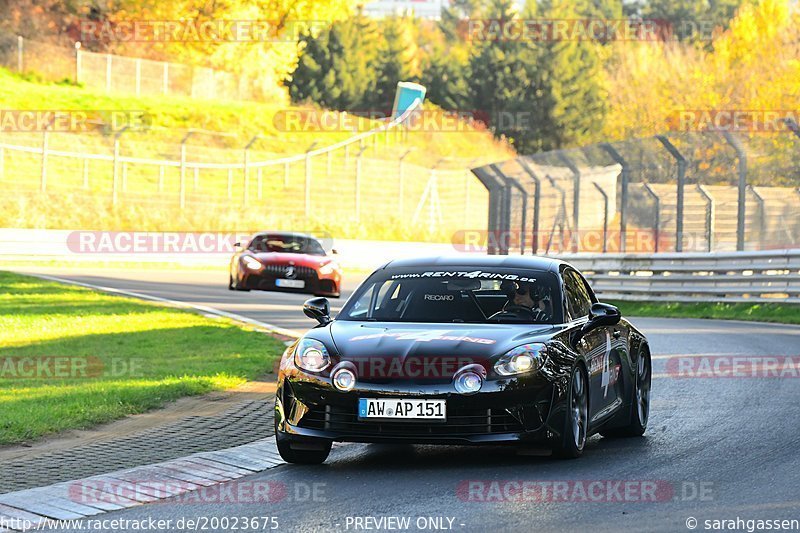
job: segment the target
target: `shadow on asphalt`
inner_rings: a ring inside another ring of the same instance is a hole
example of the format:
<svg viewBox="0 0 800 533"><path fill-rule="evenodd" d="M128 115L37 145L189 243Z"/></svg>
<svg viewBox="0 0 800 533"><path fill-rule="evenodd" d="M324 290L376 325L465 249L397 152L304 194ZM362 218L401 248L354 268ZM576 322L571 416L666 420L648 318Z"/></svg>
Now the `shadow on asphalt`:
<svg viewBox="0 0 800 533"><path fill-rule="evenodd" d="M538 465L552 467L557 470L562 466L573 468L585 466L619 455L629 457L645 455L652 450L653 440L648 438L610 439L594 436L588 442L582 458L575 460L565 460L542 454L542 450L525 450L513 445L458 446L444 445L380 444L359 444L344 446L335 451L326 464L340 473L344 471L366 471L377 468L383 471L407 471L411 469L430 471L464 470Z"/></svg>

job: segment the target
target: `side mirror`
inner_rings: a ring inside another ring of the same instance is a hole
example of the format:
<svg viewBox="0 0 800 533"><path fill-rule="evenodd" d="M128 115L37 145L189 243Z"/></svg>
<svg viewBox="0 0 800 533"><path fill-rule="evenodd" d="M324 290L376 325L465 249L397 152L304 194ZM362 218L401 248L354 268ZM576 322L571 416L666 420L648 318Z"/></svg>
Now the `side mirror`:
<svg viewBox="0 0 800 533"><path fill-rule="evenodd" d="M332 249L331 250L331 254L334 255L338 255L338 250L334 248Z"/></svg>
<svg viewBox="0 0 800 533"><path fill-rule="evenodd" d="M303 305L303 313L307 316L318 321L320 325L325 325L331 322L330 313L330 308L328 300L323 297L319 297L315 298L312 298L306 301Z"/></svg>
<svg viewBox="0 0 800 533"><path fill-rule="evenodd" d="M611 326L620 322L621 314L618 308L609 304L599 303L595 303L591 306L588 320L576 334L573 343L577 344L578 341L589 332L599 327L606 326Z"/></svg>
<svg viewBox="0 0 800 533"><path fill-rule="evenodd" d="M241 252L243 249L240 242L236 242L233 246L235 252Z"/></svg>

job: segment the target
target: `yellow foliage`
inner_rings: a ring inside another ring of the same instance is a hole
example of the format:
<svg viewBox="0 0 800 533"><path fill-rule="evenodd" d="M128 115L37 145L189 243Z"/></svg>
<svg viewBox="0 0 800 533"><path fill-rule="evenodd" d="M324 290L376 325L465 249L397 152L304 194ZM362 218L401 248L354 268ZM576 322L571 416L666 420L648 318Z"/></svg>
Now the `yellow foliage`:
<svg viewBox="0 0 800 533"><path fill-rule="evenodd" d="M265 40L256 39L234 42L180 41L113 43L113 52L198 65L236 72L252 82L259 90L263 100L273 103L288 103L288 95L282 83L296 67L299 55L297 38L304 31L317 32L327 24L349 16L355 6L354 0L225 0L218 2L207 2L203 0L175 0L170 2L131 0L122 0L116 9L111 10L111 22L130 21L181 21L199 23L210 21L236 21L267 22L276 34Z"/></svg>
<svg viewBox="0 0 800 533"><path fill-rule="evenodd" d="M796 110L800 88L800 13L786 0L760 0L743 4L727 30L716 34L709 48L698 44L642 42L618 42L613 45L614 55L607 68L611 112L606 123L604 136L618 139L634 136L652 135L669 129L678 111L685 110L755 110L774 111Z"/></svg>

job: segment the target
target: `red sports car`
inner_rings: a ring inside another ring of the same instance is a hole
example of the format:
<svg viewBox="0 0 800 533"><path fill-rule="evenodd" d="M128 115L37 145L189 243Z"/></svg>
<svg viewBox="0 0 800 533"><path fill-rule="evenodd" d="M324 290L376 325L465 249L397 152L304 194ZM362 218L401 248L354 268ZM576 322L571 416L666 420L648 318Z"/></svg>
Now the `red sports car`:
<svg viewBox="0 0 800 533"><path fill-rule="evenodd" d="M237 243L230 264L229 289L242 291L257 290L308 293L319 296L340 297L341 269L337 262L327 254L319 241L315 238L306 234L273 232L263 232L255 235L245 247Z"/></svg>

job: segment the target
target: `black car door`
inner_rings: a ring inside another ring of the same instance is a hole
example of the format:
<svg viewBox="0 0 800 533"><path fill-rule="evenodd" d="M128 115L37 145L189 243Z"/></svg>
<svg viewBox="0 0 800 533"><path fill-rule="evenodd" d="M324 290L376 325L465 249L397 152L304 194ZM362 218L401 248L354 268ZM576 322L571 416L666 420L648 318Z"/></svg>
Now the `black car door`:
<svg viewBox="0 0 800 533"><path fill-rule="evenodd" d="M612 340L611 333L607 327L597 327L586 334L579 343L577 348L583 354L588 366L589 389L589 420L594 421L604 417L609 411L616 396L613 390L613 378L614 366L612 362ZM562 273L565 289L567 312L572 320L587 320L593 299L591 291L581 276L574 269L566 268Z"/></svg>

